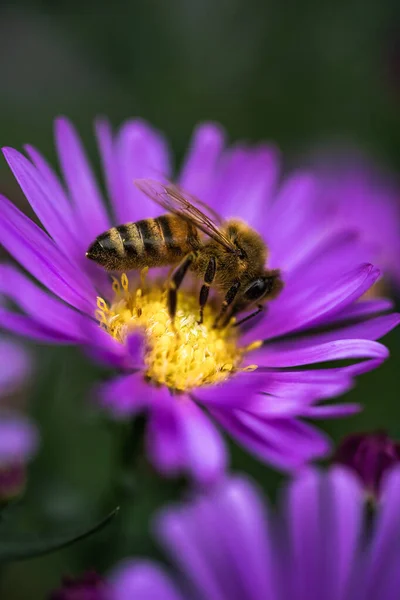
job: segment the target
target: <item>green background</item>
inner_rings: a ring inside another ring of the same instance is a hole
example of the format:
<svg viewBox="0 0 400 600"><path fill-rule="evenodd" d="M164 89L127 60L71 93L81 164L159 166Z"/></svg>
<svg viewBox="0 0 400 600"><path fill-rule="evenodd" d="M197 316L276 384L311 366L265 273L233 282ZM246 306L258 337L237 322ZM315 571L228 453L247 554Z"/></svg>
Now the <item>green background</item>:
<svg viewBox="0 0 400 600"><path fill-rule="evenodd" d="M283 150L287 167L294 164L315 145L330 140L349 140L396 173L400 165L400 24L398 2L354 0L333 3L224 0L157 0L110 3L100 0L96 3L60 2L18 2L0 7L0 144L18 147L31 142L53 161L52 117L64 113L76 123L90 152L94 158L93 117L106 113L116 126L129 116L141 116L166 133L179 163L196 122L209 119L223 123L231 139L274 140ZM179 493L181 485L159 480L140 459L135 462L133 481L121 481L119 464L126 430L108 422L87 401L91 384L103 375L74 349L30 347L35 360L35 376L21 396L41 426L42 440L41 452L31 468L27 495L13 518L22 531L36 532L41 540L46 532L63 531L94 522L119 502L123 508L112 524L97 535L52 555L1 567L0 576L0 599L28 600L45 598L63 574L76 574L93 566L105 572L121 555L158 553L148 533L148 521L155 508ZM348 399L366 405L361 416L321 424L336 440L350 431L384 427L400 440L400 407L398 401L399 332L393 332L385 340L393 356L379 370L361 377ZM232 467L252 473L267 491L274 493L279 477L232 445ZM0 166L0 190L30 212L3 159ZM133 494L126 496L127 484L133 487Z"/></svg>

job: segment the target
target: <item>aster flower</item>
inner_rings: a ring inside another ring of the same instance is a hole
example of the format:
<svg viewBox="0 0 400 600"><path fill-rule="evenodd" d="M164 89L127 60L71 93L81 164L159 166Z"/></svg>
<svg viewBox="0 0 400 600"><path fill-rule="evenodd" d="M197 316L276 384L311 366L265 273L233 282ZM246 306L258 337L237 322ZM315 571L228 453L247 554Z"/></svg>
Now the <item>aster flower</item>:
<svg viewBox="0 0 400 600"><path fill-rule="evenodd" d="M20 492L25 483L25 466L36 450L38 443L38 435L35 427L27 417L8 410L1 406L0 398L0 502ZM0 375L0 397L13 392L16 388L27 375L29 368L29 362L26 355L21 348L10 342L2 340L0 344L0 361L2 368Z"/></svg>
<svg viewBox="0 0 400 600"><path fill-rule="evenodd" d="M55 135L63 182L36 149L26 145L27 157L8 147L3 152L14 174L46 231L37 226L4 197L0 198L0 239L12 256L39 281L39 285L13 266L0 266L0 291L22 310L18 314L5 307L0 310L0 326L42 342L77 344L107 365L125 372L101 390L101 403L117 418L128 418L142 411L147 411L147 449L152 462L163 474L190 473L199 481L211 481L220 474L226 463L225 447L215 422L262 460L289 471L329 452L328 438L301 419L337 417L357 412L359 406L316 404L351 388L355 376L379 365L388 355L387 349L376 341L399 322L398 314L379 314L391 307L386 299L358 302L379 276L379 270L369 262L368 250L351 227L332 230L329 209L317 208L319 188L311 174L297 172L278 185L279 164L276 150L269 145L225 147L223 132L216 125L204 124L196 130L177 182L226 217L237 216L256 228L269 246L269 267L280 269L286 287L277 299L269 303L267 314L243 331L231 326L215 330L211 328L218 306L214 299L207 305L202 326L198 324L198 292L194 293L190 282L179 292L177 316L173 327L167 311L165 297L165 274L123 274L112 283L104 271L85 258L86 250L98 235L113 225L156 216L162 211L132 184L135 179L165 175L173 178L168 147L163 137L142 121L130 121L114 136L106 121L98 121L96 131L112 216L108 212L76 131L64 117L56 121ZM355 362L344 367L324 364L348 358Z"/></svg>
<svg viewBox="0 0 400 600"><path fill-rule="evenodd" d="M368 433L355 433L345 437L338 446L333 457L333 462L343 465L353 470L359 477L368 495L374 500L379 499L383 479L387 471L400 462L400 443L391 439L385 431L377 431Z"/></svg>
<svg viewBox="0 0 400 600"><path fill-rule="evenodd" d="M385 483L381 502L371 521L365 520L365 505L362 487L353 473L336 467L325 474L307 469L286 487L277 513L263 503L259 493L251 482L239 477L227 480L207 494L181 505L164 510L156 521L156 534L178 572L173 576L154 562L140 560L127 560L117 567L111 577L111 600L192 600L377 600L397 600L400 587L400 513L398 509L400 500L400 469L392 470Z"/></svg>

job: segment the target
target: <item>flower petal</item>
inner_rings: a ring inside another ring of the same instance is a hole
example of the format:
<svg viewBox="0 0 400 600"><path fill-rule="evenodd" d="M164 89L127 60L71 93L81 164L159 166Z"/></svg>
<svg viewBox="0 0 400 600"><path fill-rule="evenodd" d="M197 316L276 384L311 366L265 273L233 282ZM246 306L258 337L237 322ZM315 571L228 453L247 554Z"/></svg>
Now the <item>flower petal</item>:
<svg viewBox="0 0 400 600"><path fill-rule="evenodd" d="M221 159L212 188L206 200L226 218L242 218L250 225L257 228L261 235L266 234L268 220L266 216L269 206L272 200L272 190L275 184L279 170L278 153L273 146L261 145L253 149L242 146L238 146L224 153Z"/></svg>
<svg viewBox="0 0 400 600"><path fill-rule="evenodd" d="M126 375L115 379L99 388L99 398L101 406L112 412L114 418L123 419L134 416L149 407L156 396L163 394L163 391L148 384L145 380L142 372L139 371L131 375Z"/></svg>
<svg viewBox="0 0 400 600"><path fill-rule="evenodd" d="M171 400L167 395L170 393L163 387L164 392L161 400L164 400L164 405L161 401L158 408L149 414L148 421L146 439L147 453L151 462L157 469L161 473L166 476L176 476L184 470L185 464L185 456L178 423L175 412L170 407Z"/></svg>
<svg viewBox="0 0 400 600"><path fill-rule="evenodd" d="M95 121L95 131L106 185L109 197L113 204L117 203L120 190L118 163L116 153L114 146L114 141L112 129L110 122L105 118L100 118Z"/></svg>
<svg viewBox="0 0 400 600"><path fill-rule="evenodd" d="M177 413L187 465L191 473L199 483L206 484L216 481L222 474L226 468L227 460L227 455L225 445L221 434L212 422L208 416L191 401L185 401L180 403L176 402Z"/></svg>
<svg viewBox="0 0 400 600"><path fill-rule="evenodd" d="M376 315L387 311L393 309L394 304L393 300L384 298L377 298L370 300L361 300L345 308L345 309L334 315L332 319L324 319L324 325L337 324L346 324L346 323L361 317L366 317Z"/></svg>
<svg viewBox="0 0 400 600"><path fill-rule="evenodd" d="M287 345L282 344L270 345L266 354L269 367L290 367L334 361L344 359L369 358L376 358L380 359L388 357L388 351L386 347L375 341L359 339L341 339L319 344L314 344L312 339L299 341L297 343L293 342Z"/></svg>
<svg viewBox="0 0 400 600"><path fill-rule="evenodd" d="M284 270L288 269L290 265L290 254L292 254L293 240L296 240L296 246L301 247L304 239L306 239L315 220L321 229L321 227L316 215L311 212L310 207L316 192L316 183L314 178L307 173L300 172L290 176L282 186L272 204L269 212L265 217L268 221L267 241L273 258L273 264ZM281 227L284 222L285 226Z"/></svg>
<svg viewBox="0 0 400 600"><path fill-rule="evenodd" d="M395 581L399 582L400 539L399 541L400 521L399 505L400 501L400 470L397 466L387 476L382 493L381 507L378 519L375 525L375 532L372 545L367 556L367 561L365 565L364 576L361 586L367 600L378 598L391 600L396 598L395 591L398 595L398 588L392 588L392 595L382 596L381 591L385 587L389 593Z"/></svg>
<svg viewBox="0 0 400 600"><path fill-rule="evenodd" d="M266 513L258 495L246 480L232 479L226 481L206 496L199 497L189 506L172 507L163 511L156 521L156 531L163 544L197 591L199 597L208 599L243 598L254 600L261 598L273 598L271 591L271 571L270 567L271 551L268 542ZM243 561L243 555L248 558Z"/></svg>
<svg viewBox="0 0 400 600"><path fill-rule="evenodd" d="M321 285L317 287L299 287L297 291L287 289L285 297L280 298L278 302L271 303L269 314L254 331L254 336L269 339L308 327L323 323L325 319L342 310L363 295L377 279L380 272L371 265L365 264L351 270L328 284Z"/></svg>
<svg viewBox="0 0 400 600"><path fill-rule="evenodd" d="M361 532L362 520L362 491L356 480L352 475L340 470L334 470L324 479L315 472L310 470L302 475L287 488L285 515L289 528L291 556L287 557L291 563L290 567L292 592L288 597L309 597L313 600L323 597L329 600L341 600L347 588L349 576L354 566L354 561ZM330 543L326 544L328 538Z"/></svg>
<svg viewBox="0 0 400 600"><path fill-rule="evenodd" d="M157 565L144 560L132 560L126 560L116 568L110 577L111 590L110 591L110 600L184 600L184 598L180 593L173 582L163 569Z"/></svg>
<svg viewBox="0 0 400 600"><path fill-rule="evenodd" d="M96 295L95 291L85 274L73 267L66 257L62 255L52 240L29 219L4 197L0 195L0 238L3 245L14 258L50 290L68 303L85 312L93 314Z"/></svg>
<svg viewBox="0 0 400 600"><path fill-rule="evenodd" d="M354 415L360 412L364 408L360 405L355 403L346 403L340 404L334 404L319 406L308 406L302 410L301 415L306 418L319 419L341 418Z"/></svg>
<svg viewBox="0 0 400 600"><path fill-rule="evenodd" d="M110 227L110 223L100 191L76 130L67 118L61 117L55 121L55 138L59 157L63 172L80 226L80 234L82 242L88 247L95 238Z"/></svg>
<svg viewBox="0 0 400 600"><path fill-rule="evenodd" d="M189 148L182 167L179 182L182 188L195 195L200 199L208 202L210 193L220 157L224 147L225 134L221 127L212 123L205 123L197 127L193 133Z"/></svg>
<svg viewBox="0 0 400 600"><path fill-rule="evenodd" d="M222 437L209 418L188 398L181 399L170 396L157 406L150 417L148 435L148 448L153 461L157 468L166 474L175 474L183 470L188 471L199 484L208 484L216 480L224 471L227 460L226 452Z"/></svg>
<svg viewBox="0 0 400 600"><path fill-rule="evenodd" d="M229 216L242 218L247 223L254 228L262 235L268 239L268 234L269 228L266 216L267 211L272 201L272 191L276 182L279 170L278 154L275 148L271 146L263 145L247 152L247 164L241 174L240 183L235 189L229 198Z"/></svg>
<svg viewBox="0 0 400 600"><path fill-rule="evenodd" d="M43 290L12 266L8 265L0 265L0 293L11 299L23 310L28 314L33 321L46 329L50 332L54 332L77 343L86 342L85 329L84 325L88 317L70 307L58 299L51 296Z"/></svg>
<svg viewBox="0 0 400 600"><path fill-rule="evenodd" d="M163 179L170 175L169 153L166 141L160 134L143 121L138 119L130 121L123 125L114 144L114 148L116 164L114 168L114 173L118 173L118 181L115 175L113 187L119 191L111 198L113 205L116 223L125 223L155 216L161 213L161 208L142 193L134 184L134 179L149 178Z"/></svg>
<svg viewBox="0 0 400 600"><path fill-rule="evenodd" d="M310 460L323 457L329 453L330 445L328 439L320 432L312 427L292 418L278 418L270 419L247 413L242 410L226 411L213 408L210 412L214 417L231 435L251 452L267 463L271 464L280 469L288 471L298 469Z"/></svg>
<svg viewBox="0 0 400 600"><path fill-rule="evenodd" d="M30 204L43 225L60 249L62 253L70 257L74 246L76 255L76 236L78 229L71 205L67 201L64 194L52 181L48 182L32 164L22 154L11 148L4 148L3 153L14 175Z"/></svg>
<svg viewBox="0 0 400 600"><path fill-rule="evenodd" d="M67 336L59 334L32 321L30 317L14 313L0 307L0 326L5 330L30 339L45 343L70 344L71 340Z"/></svg>

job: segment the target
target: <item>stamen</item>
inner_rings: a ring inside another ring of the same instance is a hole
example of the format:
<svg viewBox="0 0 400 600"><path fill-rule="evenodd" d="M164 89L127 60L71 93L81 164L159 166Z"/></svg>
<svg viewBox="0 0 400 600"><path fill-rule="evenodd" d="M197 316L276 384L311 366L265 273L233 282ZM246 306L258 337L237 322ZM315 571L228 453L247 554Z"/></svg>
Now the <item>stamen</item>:
<svg viewBox="0 0 400 600"><path fill-rule="evenodd" d="M129 291L129 282L126 274L124 272L121 277L121 284L124 291L127 292Z"/></svg>
<svg viewBox="0 0 400 600"><path fill-rule="evenodd" d="M258 340L253 342L244 348L244 351L247 353L258 349L263 345L263 341L262 340Z"/></svg>
<svg viewBox="0 0 400 600"><path fill-rule="evenodd" d="M238 345L239 332L232 325L232 320L224 328L218 329L212 327L219 310L210 303L205 307L203 324L198 324L199 312L198 294L191 291L178 292L178 310L173 323L170 317L167 306L167 294L164 283L149 282L145 289L147 270L143 269L140 276L140 286L135 289L124 272L119 280L113 279L114 300L109 306L103 298L97 298L97 308L95 315L101 326L120 343L124 343L128 335L136 330L140 330L144 337L144 351L145 377L155 384L168 386L171 390L184 391L201 386L222 382L238 371L254 371L257 365L239 367L245 354L260 347L263 342L255 342L243 348Z"/></svg>

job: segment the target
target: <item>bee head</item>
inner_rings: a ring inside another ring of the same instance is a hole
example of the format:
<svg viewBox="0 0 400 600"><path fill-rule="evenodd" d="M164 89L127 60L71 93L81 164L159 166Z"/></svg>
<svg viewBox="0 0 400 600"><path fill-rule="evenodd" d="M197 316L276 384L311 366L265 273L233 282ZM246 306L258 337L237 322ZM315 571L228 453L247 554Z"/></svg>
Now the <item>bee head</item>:
<svg viewBox="0 0 400 600"><path fill-rule="evenodd" d="M253 280L246 289L243 294L243 300L248 304L273 299L279 294L283 287L283 283L280 274L280 270L271 270Z"/></svg>

